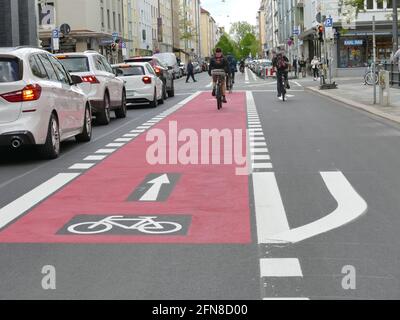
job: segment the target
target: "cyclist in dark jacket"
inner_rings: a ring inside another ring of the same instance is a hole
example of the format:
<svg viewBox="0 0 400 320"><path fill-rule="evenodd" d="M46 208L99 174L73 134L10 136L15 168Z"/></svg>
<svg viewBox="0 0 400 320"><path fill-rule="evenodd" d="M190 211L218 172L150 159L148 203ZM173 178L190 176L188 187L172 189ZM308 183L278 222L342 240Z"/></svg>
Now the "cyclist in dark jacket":
<svg viewBox="0 0 400 320"><path fill-rule="evenodd" d="M227 58L230 70L229 75L232 79L232 82L234 85L235 81L235 74L237 71L237 61L232 54L228 54Z"/></svg>
<svg viewBox="0 0 400 320"><path fill-rule="evenodd" d="M290 90L290 87L288 83L288 78L289 60L285 54L284 50L281 51L281 52L276 55L273 59L273 65L276 70L278 99L282 97L282 91L286 89L282 86L283 80L285 80L286 88Z"/></svg>
<svg viewBox="0 0 400 320"><path fill-rule="evenodd" d="M229 74L230 68L227 60L224 56L221 48L216 48L215 53L215 54L211 59L208 73L211 77L213 69L214 70L224 70L226 74ZM223 103L227 103L226 96L226 81L223 81L222 88ZM212 93L214 97L215 95L216 77L213 77L213 91Z"/></svg>

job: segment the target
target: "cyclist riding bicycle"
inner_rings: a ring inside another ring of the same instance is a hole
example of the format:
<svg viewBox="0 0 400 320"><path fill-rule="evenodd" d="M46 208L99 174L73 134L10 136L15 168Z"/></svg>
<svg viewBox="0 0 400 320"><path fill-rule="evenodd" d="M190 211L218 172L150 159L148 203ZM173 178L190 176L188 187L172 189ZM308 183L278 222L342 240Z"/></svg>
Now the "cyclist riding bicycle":
<svg viewBox="0 0 400 320"><path fill-rule="evenodd" d="M242 60L240 62L240 72L243 73L244 73L245 69L245 62L246 61Z"/></svg>
<svg viewBox="0 0 400 320"><path fill-rule="evenodd" d="M284 50L280 50L282 51L276 55L273 60L273 65L276 69L277 85L278 98L283 99L282 95L283 95L286 89L290 89L290 86L288 84L288 78L289 60L286 56Z"/></svg>
<svg viewBox="0 0 400 320"><path fill-rule="evenodd" d="M212 71L215 70L222 70L227 74L229 74L229 65L227 60L224 56L221 48L216 48L214 57L211 59L208 72L210 77L212 75ZM226 96L226 81L223 81L222 88L222 101L223 103L227 103ZM217 77L213 76L213 88L212 95L215 96L216 88Z"/></svg>
<svg viewBox="0 0 400 320"><path fill-rule="evenodd" d="M229 76L231 79L233 85L235 82L235 74L237 71L237 61L234 56L230 53L227 56L227 58L229 66Z"/></svg>

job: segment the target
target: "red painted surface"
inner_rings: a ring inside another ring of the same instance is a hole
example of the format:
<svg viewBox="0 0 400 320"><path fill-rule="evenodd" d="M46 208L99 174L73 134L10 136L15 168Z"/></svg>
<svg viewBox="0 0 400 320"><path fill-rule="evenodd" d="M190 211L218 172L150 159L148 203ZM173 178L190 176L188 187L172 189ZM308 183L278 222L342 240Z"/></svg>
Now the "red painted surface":
<svg viewBox="0 0 400 320"><path fill-rule="evenodd" d="M17 243L192 243L197 244L220 243L246 244L251 242L251 233L248 188L248 176L239 176L235 174L236 165L149 165L146 160L146 151L151 143L146 142L146 132L122 148L39 205L0 233L0 242ZM81 236L55 234L76 215L157 215L192 215L192 221L187 236L131 236L101 235ZM152 128L168 130L169 121L178 121L178 129L191 128L198 132L202 129L243 129L243 145L245 145L246 116L245 109L245 93L235 93L228 96L229 103L221 111L217 111L216 103L209 93L203 93L171 116ZM127 197L132 193L149 173L182 173L181 178L168 200L162 203L148 203L126 202Z"/></svg>

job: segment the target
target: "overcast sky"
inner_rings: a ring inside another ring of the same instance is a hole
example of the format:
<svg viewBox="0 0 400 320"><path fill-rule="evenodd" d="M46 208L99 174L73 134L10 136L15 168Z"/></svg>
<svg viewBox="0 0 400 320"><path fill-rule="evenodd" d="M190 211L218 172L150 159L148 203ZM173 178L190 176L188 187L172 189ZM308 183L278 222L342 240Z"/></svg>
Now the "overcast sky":
<svg viewBox="0 0 400 320"><path fill-rule="evenodd" d="M223 0L201 0L201 6L208 11L209 11L216 21L218 25L226 27L228 33L230 28L230 24L237 21L246 21L254 25L256 25L257 12L260 6L260 0L225 0L223 3Z"/></svg>

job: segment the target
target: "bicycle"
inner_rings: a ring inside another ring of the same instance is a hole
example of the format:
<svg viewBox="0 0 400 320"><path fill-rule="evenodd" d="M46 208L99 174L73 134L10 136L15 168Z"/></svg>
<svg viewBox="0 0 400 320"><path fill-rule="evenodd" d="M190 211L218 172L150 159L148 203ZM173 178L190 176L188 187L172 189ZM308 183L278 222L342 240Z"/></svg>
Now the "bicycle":
<svg viewBox="0 0 400 320"><path fill-rule="evenodd" d="M285 73L282 73L281 76L281 82L279 82L279 78L277 75L277 79L279 86L280 84L280 90L282 98L282 101L285 101L286 96L287 92L288 85L286 80L286 76Z"/></svg>
<svg viewBox="0 0 400 320"><path fill-rule="evenodd" d="M154 221L159 217L153 216L141 216L136 218L132 218L121 216L110 216L99 221L85 222L75 224L68 227L68 232L83 235L91 235L105 233L109 231L114 227L116 227L127 230L136 230L145 234L166 234L175 233L181 230L182 226L179 224L174 222L160 221ZM130 225L123 224L123 222L137 222Z"/></svg>
<svg viewBox="0 0 400 320"><path fill-rule="evenodd" d="M228 74L227 81L227 89L231 95L233 91L233 78L231 74L229 76Z"/></svg>
<svg viewBox="0 0 400 320"><path fill-rule="evenodd" d="M213 70L212 71L212 77L216 79L215 95L216 97L217 103L217 107L219 111L221 109L223 104L222 99L223 85L223 81L226 81L226 74L224 70L220 69L215 69Z"/></svg>
<svg viewBox="0 0 400 320"><path fill-rule="evenodd" d="M372 63L367 69L364 75L364 85L373 85L375 80L375 84L378 84L379 80L379 75L378 71L375 70L375 77L374 74Z"/></svg>

